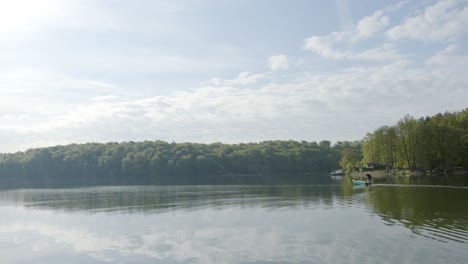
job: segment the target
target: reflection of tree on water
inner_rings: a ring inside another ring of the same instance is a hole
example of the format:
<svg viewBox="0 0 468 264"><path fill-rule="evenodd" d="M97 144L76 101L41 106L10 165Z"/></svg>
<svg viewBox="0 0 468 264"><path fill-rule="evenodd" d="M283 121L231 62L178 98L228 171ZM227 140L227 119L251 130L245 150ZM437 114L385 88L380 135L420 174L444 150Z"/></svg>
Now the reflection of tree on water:
<svg viewBox="0 0 468 264"><path fill-rule="evenodd" d="M317 186L302 186L295 186L134 186L100 187L72 189L36 189L0 191L0 203L4 203L43 209L61 210L72 211L76 210L85 211L144 211L189 210L206 207L220 209L231 206L248 207L252 206L273 207L325 206L330 206L338 199L343 199L337 185Z"/></svg>
<svg viewBox="0 0 468 264"><path fill-rule="evenodd" d="M447 176L442 174L434 174L430 175L422 174L416 174L414 175L389 175L383 179L376 179L380 183L402 184L425 185L433 185L454 186L468 186L468 175L464 174Z"/></svg>
<svg viewBox="0 0 468 264"><path fill-rule="evenodd" d="M395 186L374 186L374 190L370 194L370 203L373 208L389 225L393 225L396 221L411 229L414 233L429 236L434 239L445 241L448 239L466 243L468 243L468 212L466 209L466 203L468 196L468 189L460 188L433 187Z"/></svg>

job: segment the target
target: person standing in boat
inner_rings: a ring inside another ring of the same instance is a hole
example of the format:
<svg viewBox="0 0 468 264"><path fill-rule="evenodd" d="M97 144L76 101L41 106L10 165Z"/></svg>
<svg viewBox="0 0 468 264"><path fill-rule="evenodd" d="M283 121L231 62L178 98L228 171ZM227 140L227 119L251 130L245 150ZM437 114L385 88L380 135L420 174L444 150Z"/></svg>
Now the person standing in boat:
<svg viewBox="0 0 468 264"><path fill-rule="evenodd" d="M367 183L372 183L372 176L370 174L366 174L367 178Z"/></svg>

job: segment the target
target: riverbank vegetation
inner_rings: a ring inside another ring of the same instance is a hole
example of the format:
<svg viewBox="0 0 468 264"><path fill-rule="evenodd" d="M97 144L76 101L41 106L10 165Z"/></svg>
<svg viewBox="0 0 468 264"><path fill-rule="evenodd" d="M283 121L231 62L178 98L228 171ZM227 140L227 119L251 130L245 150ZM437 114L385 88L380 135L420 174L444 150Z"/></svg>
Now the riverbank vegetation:
<svg viewBox="0 0 468 264"><path fill-rule="evenodd" d="M71 145L32 149L22 152L0 155L0 177L39 178L53 178L60 177L77 178L82 177L119 179L127 177L142 178L179 176L190 177L206 177L214 175L248 175L291 174L314 173L320 171L329 171L336 168L343 149L359 149L361 145L351 142L338 142L333 145L328 141L315 142L297 141L267 141L259 143L235 144L225 144L219 143L207 144L185 143L169 143L161 141L145 141L141 142L71 144Z"/></svg>
<svg viewBox="0 0 468 264"><path fill-rule="evenodd" d="M430 170L445 171L457 169L468 168L468 108L463 111L457 112L448 112L428 117L422 117L418 119L408 115L399 121L396 125L380 127L372 133L367 134L363 141L362 149L363 153L363 159L361 164L372 163L378 163L383 165L388 169L404 169L414 171L425 171Z"/></svg>
<svg viewBox="0 0 468 264"><path fill-rule="evenodd" d="M215 143L211 144L185 143L171 143L159 141L75 144L33 149L22 152L0 154L0 177L20 179L68 178L107 179L179 177L187 179L194 177L206 177L210 180L215 176L244 175L273 175L302 174L331 171L339 165L348 173L361 169L368 169L368 164L379 165L381 169L400 169L416 171L436 170L444 171L468 168L468 109L460 112L450 112L417 119L408 115L393 126L384 126L366 135L362 141L346 141L333 144L329 141L314 142L298 141L266 141L258 143L234 144Z"/></svg>

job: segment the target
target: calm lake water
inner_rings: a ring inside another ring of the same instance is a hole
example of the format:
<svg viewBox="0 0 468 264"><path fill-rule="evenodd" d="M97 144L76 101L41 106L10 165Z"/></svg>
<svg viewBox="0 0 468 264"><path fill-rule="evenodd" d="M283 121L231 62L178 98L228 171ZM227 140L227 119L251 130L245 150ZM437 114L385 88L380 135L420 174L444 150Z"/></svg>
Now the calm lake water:
<svg viewBox="0 0 468 264"><path fill-rule="evenodd" d="M354 187L350 179L333 179L329 177L319 183L304 185L229 185L203 186L121 186L47 189L19 188L0 190L0 263L468 263L468 188L446 181L422 179L414 185L400 184L396 181L382 181L371 188ZM436 181L437 185L429 184Z"/></svg>

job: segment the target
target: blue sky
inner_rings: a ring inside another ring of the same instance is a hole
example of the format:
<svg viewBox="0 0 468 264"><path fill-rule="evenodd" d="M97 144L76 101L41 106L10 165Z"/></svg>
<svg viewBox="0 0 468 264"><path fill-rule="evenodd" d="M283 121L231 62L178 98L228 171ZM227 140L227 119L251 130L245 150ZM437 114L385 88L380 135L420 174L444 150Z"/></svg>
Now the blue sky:
<svg viewBox="0 0 468 264"><path fill-rule="evenodd" d="M392 125L408 113L417 117L441 112L462 110L467 107L468 79L465 68L467 62L468 0L426 1L163 1L28 0L6 1L0 0L0 141L0 152L10 152L35 147L72 143L141 140L159 140L182 142L223 142L230 143L282 139L317 141L358 140L381 125Z"/></svg>

